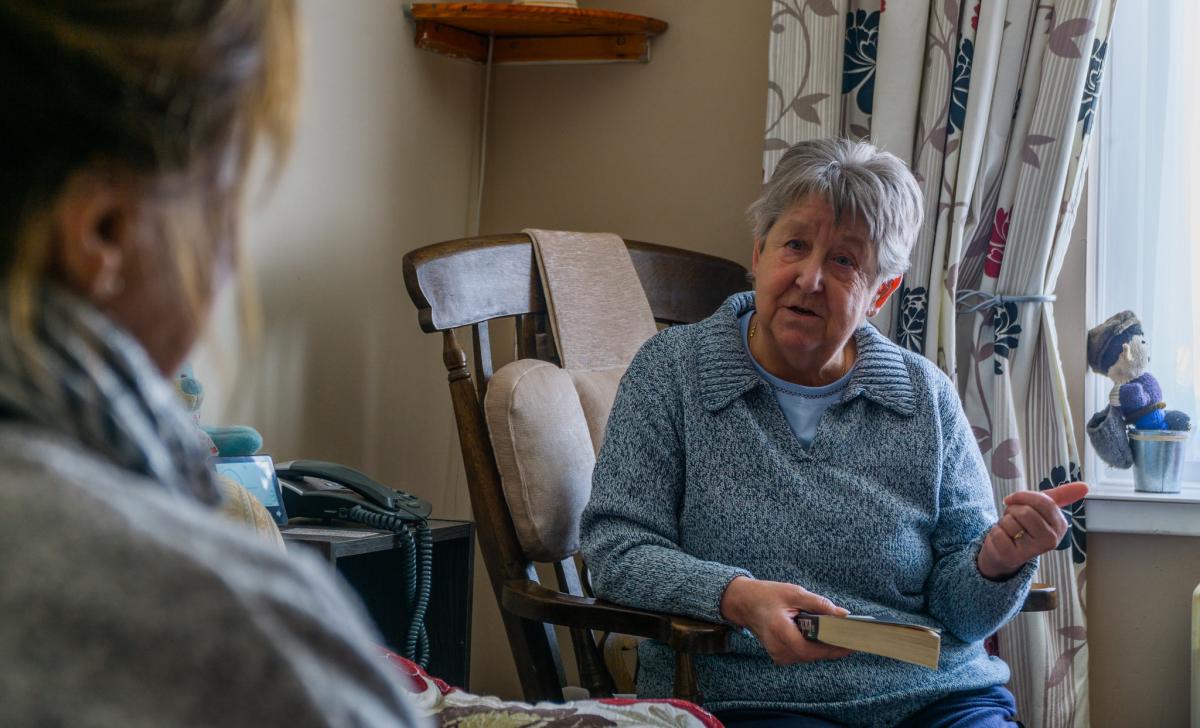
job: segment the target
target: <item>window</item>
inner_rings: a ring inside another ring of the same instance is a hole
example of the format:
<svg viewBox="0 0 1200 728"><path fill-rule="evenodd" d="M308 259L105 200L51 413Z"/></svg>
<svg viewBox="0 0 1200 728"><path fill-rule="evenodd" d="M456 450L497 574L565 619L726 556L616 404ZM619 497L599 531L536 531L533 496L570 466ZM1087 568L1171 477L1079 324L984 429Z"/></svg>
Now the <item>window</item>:
<svg viewBox="0 0 1200 728"><path fill-rule="evenodd" d="M1117 4L1103 74L1092 182L1096 208L1095 235L1089 255L1089 327L1121 310L1132 309L1143 323L1151 348L1151 370L1162 386L1167 407L1190 413L1195 431L1200 423L1200 69L1194 46L1200 35L1200 4L1194 0L1122 0ZM1104 377L1089 373L1085 399L1087 417L1105 405L1112 383ZM1189 486L1200 484L1200 433L1194 433L1189 441L1183 475ZM1132 480L1130 472L1106 468L1092 452L1088 443L1088 461L1093 480L1118 482Z"/></svg>

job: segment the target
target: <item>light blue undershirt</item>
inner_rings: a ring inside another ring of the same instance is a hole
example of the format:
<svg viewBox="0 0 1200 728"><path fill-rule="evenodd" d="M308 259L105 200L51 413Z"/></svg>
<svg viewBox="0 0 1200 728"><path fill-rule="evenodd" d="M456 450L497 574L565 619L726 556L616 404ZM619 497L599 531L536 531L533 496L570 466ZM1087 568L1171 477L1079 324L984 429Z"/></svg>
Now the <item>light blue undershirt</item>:
<svg viewBox="0 0 1200 728"><path fill-rule="evenodd" d="M840 400L842 392L848 384L854 367L833 383L817 387L802 386L779 378L766 371L755 359L750 350L748 334L750 320L754 312L750 310L739 318L743 344L746 352L758 372L770 386L794 434L806 449L811 445L821 418L827 408Z"/></svg>

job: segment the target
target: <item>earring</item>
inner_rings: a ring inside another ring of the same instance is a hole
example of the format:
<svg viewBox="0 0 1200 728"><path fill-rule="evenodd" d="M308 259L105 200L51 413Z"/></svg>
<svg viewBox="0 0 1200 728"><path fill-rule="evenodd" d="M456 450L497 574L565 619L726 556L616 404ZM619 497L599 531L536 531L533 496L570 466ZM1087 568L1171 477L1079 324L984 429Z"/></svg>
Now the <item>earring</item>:
<svg viewBox="0 0 1200 728"><path fill-rule="evenodd" d="M98 278L93 288L93 295L99 302L107 302L122 292L124 287L124 282L122 277L118 274L114 274L110 276L103 276Z"/></svg>
<svg viewBox="0 0 1200 728"><path fill-rule="evenodd" d="M751 322L751 325L748 334L748 338L750 339L754 338L757 332L758 323L756 319Z"/></svg>

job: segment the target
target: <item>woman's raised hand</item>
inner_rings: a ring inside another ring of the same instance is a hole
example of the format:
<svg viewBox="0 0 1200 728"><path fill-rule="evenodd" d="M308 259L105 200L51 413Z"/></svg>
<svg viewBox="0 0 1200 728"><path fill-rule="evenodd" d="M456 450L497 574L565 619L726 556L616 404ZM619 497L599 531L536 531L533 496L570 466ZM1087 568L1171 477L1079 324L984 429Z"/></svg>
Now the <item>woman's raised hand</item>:
<svg viewBox="0 0 1200 728"><path fill-rule="evenodd" d="M1056 548L1067 531L1068 525L1060 509L1083 498L1088 493L1088 486L1081 482L1074 482L1043 491L1019 491L1006 497L1004 501L1006 508L998 523L987 534L977 560L979 570L987 579L1002 580L1013 575L1029 560Z"/></svg>
<svg viewBox="0 0 1200 728"><path fill-rule="evenodd" d="M720 603L720 616L735 625L750 629L759 640L775 663L781 665L841 658L849 655L851 651L809 640L803 636L793 620L799 612L845 616L849 611L835 605L829 600L793 584L757 580L739 575L727 586Z"/></svg>

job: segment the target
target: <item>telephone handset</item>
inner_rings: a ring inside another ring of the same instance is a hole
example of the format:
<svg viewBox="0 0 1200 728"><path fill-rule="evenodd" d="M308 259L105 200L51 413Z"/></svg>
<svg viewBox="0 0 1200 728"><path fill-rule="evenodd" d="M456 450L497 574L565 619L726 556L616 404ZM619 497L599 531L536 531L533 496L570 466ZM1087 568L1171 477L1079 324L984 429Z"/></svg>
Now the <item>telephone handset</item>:
<svg viewBox="0 0 1200 728"><path fill-rule="evenodd" d="M431 504L402 491L392 489L351 468L339 464L309 460L295 460L275 466L288 516L350 520L393 531L399 543L403 562L402 584L408 613L410 617L404 644L399 646L403 656L425 667L429 656L429 643L425 622L432 584L432 537L427 521L431 511Z"/></svg>
<svg viewBox="0 0 1200 728"><path fill-rule="evenodd" d="M394 490L347 466L327 462L310 460L296 460L276 465L275 472L280 479L287 511L291 517L342 518L356 505L412 522L427 519L431 512L431 504L402 491Z"/></svg>

